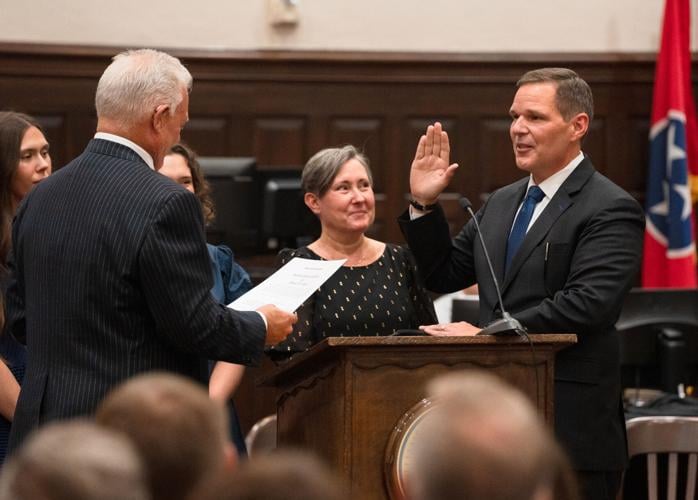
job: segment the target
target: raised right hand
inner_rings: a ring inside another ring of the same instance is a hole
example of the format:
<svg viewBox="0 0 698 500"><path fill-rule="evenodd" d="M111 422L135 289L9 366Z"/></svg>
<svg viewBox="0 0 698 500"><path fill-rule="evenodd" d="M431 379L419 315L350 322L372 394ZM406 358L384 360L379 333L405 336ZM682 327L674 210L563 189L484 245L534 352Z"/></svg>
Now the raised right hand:
<svg viewBox="0 0 698 500"><path fill-rule="evenodd" d="M289 313L280 309L273 305L269 304L260 307L256 310L265 315L267 322L267 334L265 342L266 345L275 345L282 341L292 332L292 328L298 319L297 314L293 313Z"/></svg>
<svg viewBox="0 0 698 500"><path fill-rule="evenodd" d="M449 165L450 147L448 136L438 121L428 127L425 135L420 138L410 172L410 189L412 198L424 205L435 203L439 195L448 185L458 166L456 163Z"/></svg>

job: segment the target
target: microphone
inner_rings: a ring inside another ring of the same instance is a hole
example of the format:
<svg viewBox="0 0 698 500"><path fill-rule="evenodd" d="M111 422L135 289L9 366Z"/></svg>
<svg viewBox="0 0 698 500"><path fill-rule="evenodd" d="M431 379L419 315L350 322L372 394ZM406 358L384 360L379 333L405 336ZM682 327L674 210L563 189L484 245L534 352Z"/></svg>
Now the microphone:
<svg viewBox="0 0 698 500"><path fill-rule="evenodd" d="M521 323L506 312L504 306L498 281L496 276L482 235L480 229L478 221L472 209L472 203L465 197L460 197L459 202L461 208L469 213L474 222L495 287L501 311L502 311L502 318L493 321L480 331L477 335L508 335L515 334L521 336L526 337L526 329Z"/></svg>

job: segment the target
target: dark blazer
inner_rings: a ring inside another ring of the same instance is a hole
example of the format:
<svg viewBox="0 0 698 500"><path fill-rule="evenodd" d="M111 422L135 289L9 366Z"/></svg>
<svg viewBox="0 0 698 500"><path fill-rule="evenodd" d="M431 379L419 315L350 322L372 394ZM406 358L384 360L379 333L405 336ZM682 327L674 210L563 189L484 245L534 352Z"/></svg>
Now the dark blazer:
<svg viewBox="0 0 698 500"><path fill-rule="evenodd" d="M135 374L151 370L166 370L207 382L207 358L246 364L257 362L262 356L266 331L264 322L257 312L235 312L217 303L211 294L212 281L211 264L205 242L201 207L195 196L149 168L133 150L108 140L92 140L83 154L38 185L20 205L13 229L14 254L13 281L8 291L8 319L16 337L27 340L28 364L12 428L11 447L16 447L28 432L46 421L91 413L110 388Z"/></svg>
<svg viewBox="0 0 698 500"><path fill-rule="evenodd" d="M643 211L637 201L594 169L590 161L585 158L563 184L530 229L506 276L504 272L506 241L516 213L527 189L528 177L495 191L476 214L500 284L505 308L532 333L576 333L578 344L558 353L555 372L555 424L558 437L570 455L577 470L619 470L626 464L626 444L620 392L619 341L614 327L625 295L635 280L641 256L644 221ZM468 222L453 241L441 208L411 222L407 213L400 217L400 225L426 277L427 288L439 292L451 292L478 282L480 297L479 325L485 325L500 315L496 293L473 221Z"/></svg>

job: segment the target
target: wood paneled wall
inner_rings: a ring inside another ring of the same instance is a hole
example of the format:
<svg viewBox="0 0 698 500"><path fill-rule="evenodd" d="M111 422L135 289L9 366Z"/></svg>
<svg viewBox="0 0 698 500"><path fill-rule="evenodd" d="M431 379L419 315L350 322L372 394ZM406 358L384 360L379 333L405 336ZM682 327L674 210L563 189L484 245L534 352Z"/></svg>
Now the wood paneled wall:
<svg viewBox="0 0 698 500"><path fill-rule="evenodd" d="M371 161L376 181L377 217L374 235L389 242L402 240L394 218L406 207L409 167L418 137L430 122L441 120L452 139L452 159L462 165L443 200L455 230L465 220L456 202L460 193L469 197L477 208L487 193L523 175L514 166L508 134L508 110L518 77L529 69L542 66L570 66L591 84L596 102L596 116L584 147L598 169L642 201L644 191L654 63L653 55L591 55L587 54L473 55L374 53L197 52L175 51L196 79L190 105L190 121L182 137L202 155L255 156L261 169L300 168L311 154L324 147L351 143L363 148ZM0 108L26 111L37 116L46 127L57 168L79 153L92 135L96 122L93 101L97 80L113 54L120 49L6 44L0 44Z"/></svg>
<svg viewBox="0 0 698 500"><path fill-rule="evenodd" d="M453 55L444 54L251 52L247 53L173 51L188 66L195 80L190 106L190 121L182 137L202 155L255 156L262 169L300 168L311 154L324 147L351 143L364 148L373 165L378 203L375 236L387 241L402 241L395 219L406 207L409 168L418 138L429 122L443 121L452 141L452 159L462 165L443 200L455 231L466 220L456 202L461 193L469 197L477 208L489 192L522 176L514 165L508 133L508 111L519 75L530 69L545 66L566 66L574 69L591 84L596 103L596 116L584 147L598 169L642 201L644 196L654 63L654 55L525 54ZM93 134L96 122L93 101L98 78L118 49L0 44L0 109L13 109L35 114L46 128L56 168L80 153ZM236 396L243 429L274 409L272 390L253 387L253 379L263 371L251 369Z"/></svg>

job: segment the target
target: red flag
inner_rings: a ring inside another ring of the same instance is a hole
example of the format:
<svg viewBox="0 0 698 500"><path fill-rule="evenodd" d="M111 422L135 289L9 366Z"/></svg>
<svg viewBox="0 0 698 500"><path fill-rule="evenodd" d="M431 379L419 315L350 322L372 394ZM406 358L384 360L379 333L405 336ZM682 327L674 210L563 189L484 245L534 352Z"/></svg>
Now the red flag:
<svg viewBox="0 0 698 500"><path fill-rule="evenodd" d="M642 284L646 287L696 287L695 238L691 191L691 173L698 173L698 138L696 134L696 114L691 85L690 36L690 15L689 0L666 0L661 46L656 66L650 136L650 160L647 190L645 242L643 260Z"/></svg>

